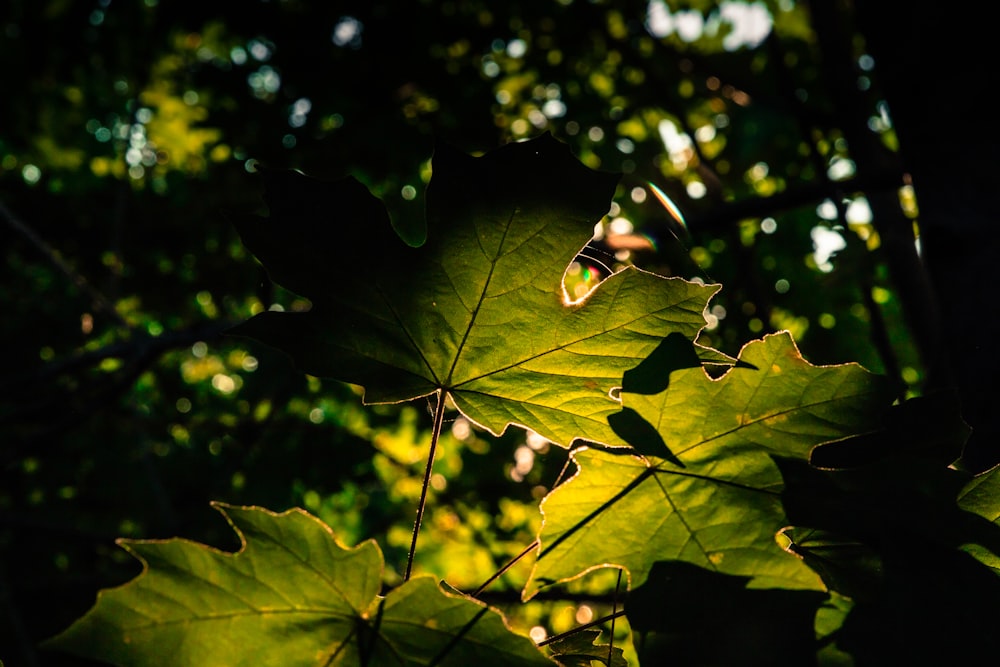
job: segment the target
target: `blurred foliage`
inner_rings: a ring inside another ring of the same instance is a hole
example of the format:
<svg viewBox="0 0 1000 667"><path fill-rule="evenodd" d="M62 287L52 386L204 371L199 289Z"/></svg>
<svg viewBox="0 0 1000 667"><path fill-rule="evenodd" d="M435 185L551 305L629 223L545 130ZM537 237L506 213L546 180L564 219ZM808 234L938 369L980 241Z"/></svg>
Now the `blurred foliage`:
<svg viewBox="0 0 1000 667"><path fill-rule="evenodd" d="M322 178L352 173L388 204L398 231L409 240L421 239L423 192L435 141L474 153L549 130L592 168L624 172L613 208L567 277L568 290L587 289L622 263L726 285L710 306L705 342L734 356L747 339L788 328L813 364L855 361L899 380L905 392L919 393L924 373L907 330L867 200L872 184L858 181L837 108L822 76L819 48L806 6L797 2L492 2L485 0L308 3L294 0L209 3L10 0L0 11L0 58L8 91L0 112L0 191L4 372L0 378L3 472L0 488L0 658L12 664L81 664L34 648L88 609L98 588L120 584L136 574L136 564L114 546L114 537L188 537L231 549L236 544L208 501L308 509L333 527L347 545L374 536L397 578L405 561L431 421L422 405L362 407L356 388L298 374L281 354L223 335L225 328L267 308L300 309L309 305L274 285L240 244L226 213L258 209L257 166L293 167ZM456 414L439 451L417 567L472 589L530 544L539 526L537 502L559 477L567 454L516 430L491 439ZM575 584L576 599L527 605L511 621L524 632L537 624L553 635L610 610L610 600L588 598L588 577ZM853 40L851 61L836 65L854 70L872 138L892 150L897 142L861 39ZM530 564L522 561L489 589L491 603L516 602ZM683 213L682 224L663 207L651 186L665 193ZM917 216L912 191L897 192L910 218ZM342 253L378 254L378 247L343 247Z"/></svg>

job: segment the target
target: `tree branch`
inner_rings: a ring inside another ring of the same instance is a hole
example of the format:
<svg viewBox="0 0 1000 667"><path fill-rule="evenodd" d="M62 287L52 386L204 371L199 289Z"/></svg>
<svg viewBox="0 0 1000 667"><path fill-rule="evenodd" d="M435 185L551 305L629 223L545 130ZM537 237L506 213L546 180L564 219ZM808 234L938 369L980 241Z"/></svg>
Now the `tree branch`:
<svg viewBox="0 0 1000 667"><path fill-rule="evenodd" d="M119 326L125 329L132 329L131 325L117 312L112 303L81 274L74 269L60 256L58 252L25 223L11 212L4 204L0 201L0 217L14 230L22 235L33 245L55 266L69 279L72 284L89 297L94 309L107 315Z"/></svg>

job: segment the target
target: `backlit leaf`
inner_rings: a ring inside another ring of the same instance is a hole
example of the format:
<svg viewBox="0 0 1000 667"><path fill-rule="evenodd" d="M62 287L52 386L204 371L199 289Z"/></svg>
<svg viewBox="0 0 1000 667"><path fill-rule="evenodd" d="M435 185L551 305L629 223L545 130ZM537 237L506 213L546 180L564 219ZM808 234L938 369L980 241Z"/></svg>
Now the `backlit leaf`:
<svg viewBox="0 0 1000 667"><path fill-rule="evenodd" d="M233 666L359 666L477 665L503 667L510 664L541 665L552 664L529 639L510 632L499 614L479 602L443 591L432 578L415 577L381 598L382 554L373 540L352 549L343 548L326 525L299 509L277 514L258 508L217 505L244 544L238 553L229 553L186 540L122 541L124 547L144 563L143 573L125 585L99 593L96 605L70 628L47 642L47 646L118 665Z"/></svg>
<svg viewBox="0 0 1000 667"><path fill-rule="evenodd" d="M508 145L475 159L442 145L436 150L427 198L427 242L420 248L409 247L394 233L383 205L352 178L328 184L293 172L265 173L268 218L249 216L236 222L244 242L263 264L275 282L311 300L311 311L295 313L263 312L234 330L288 352L304 372L363 385L369 403L404 401L444 390L466 416L498 435L511 423L525 426L562 446L579 437L623 446L606 421L620 406L608 393L672 331L692 341L705 324L704 307L719 287L666 278L630 267L609 276L582 301L570 302L561 283L567 267L592 236L594 226L608 211L619 176L587 169L549 134L532 140ZM727 363L730 359L713 350L697 348L702 359Z"/></svg>
<svg viewBox="0 0 1000 667"><path fill-rule="evenodd" d="M654 562L676 559L722 573L748 578L747 588L822 589L821 579L798 558L780 548L774 536L789 523L782 502L783 477L772 455L807 461L813 446L876 428L892 397L887 383L856 365L817 367L805 362L788 334L774 334L744 346L739 364L716 381L700 369L668 364L669 385L657 394L630 393L627 381L622 394L623 405L650 423L659 435L663 450L650 438L643 439L641 455L584 448L571 453L579 469L575 477L549 494L542 503L544 521L540 536L540 554L523 595L533 596L542 586L571 579L593 569L610 565L622 567L629 572L631 587L643 584Z"/></svg>

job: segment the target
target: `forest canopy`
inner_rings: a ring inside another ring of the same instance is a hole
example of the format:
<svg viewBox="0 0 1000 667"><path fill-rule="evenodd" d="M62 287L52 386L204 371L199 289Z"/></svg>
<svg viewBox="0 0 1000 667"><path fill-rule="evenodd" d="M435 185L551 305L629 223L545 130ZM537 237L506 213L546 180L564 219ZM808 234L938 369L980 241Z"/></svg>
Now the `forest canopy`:
<svg viewBox="0 0 1000 667"><path fill-rule="evenodd" d="M860 7L851 2L418 1L205 3L13 1L0 10L0 58L9 91L0 110L0 202L6 371L0 376L3 482L0 486L0 660L12 665L131 664L132 657L42 646L95 608L96 592L161 586L141 565L204 555L200 543L232 553L295 525L297 543L367 574L349 580L344 613L455 613L457 636L502 644L521 660L573 664L651 664L666 653L689 665L715 641L722 664L754 646L820 663L884 658L923 636L933 650L966 630L970 654L988 647L998 561L993 467L1000 459L989 377L998 368L985 344L999 329L989 290L998 236L991 217L993 137L958 133L960 122L925 101L995 85L980 24L928 8ZM691 600L700 588L728 601L718 640L669 607L677 632L654 618L664 599ZM389 614L356 659L378 665L378 641L397 642ZM719 526L742 522L762 528L736 546ZM457 650L420 638L425 664ZM913 47L934 38L949 60ZM917 606L905 584L925 576ZM656 530L683 522L685 541ZM697 558L685 544L714 542ZM873 649L873 631L893 639ZM919 557L900 545L929 545ZM857 509L847 522L832 507Z"/></svg>

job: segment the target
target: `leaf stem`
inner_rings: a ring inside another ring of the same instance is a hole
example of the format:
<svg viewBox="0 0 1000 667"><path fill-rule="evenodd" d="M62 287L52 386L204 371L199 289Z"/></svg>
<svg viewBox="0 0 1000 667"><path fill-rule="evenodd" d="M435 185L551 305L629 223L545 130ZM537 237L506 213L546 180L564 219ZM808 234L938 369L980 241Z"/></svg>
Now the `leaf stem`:
<svg viewBox="0 0 1000 667"><path fill-rule="evenodd" d="M519 554L510 560L469 596L476 598L494 581L504 574L507 570L532 551L538 547L539 541L535 540Z"/></svg>
<svg viewBox="0 0 1000 667"><path fill-rule="evenodd" d="M622 574L622 569L619 569L617 579L612 610L611 624L609 632L609 637L608 656L607 663L608 667L612 667L612 662L614 643L614 635L616 615L618 610L617 606Z"/></svg>
<svg viewBox="0 0 1000 667"><path fill-rule="evenodd" d="M426 502L426 498L431 476L436 449L442 428L446 393L443 389L438 389L437 404L435 408L431 442L426 464L418 507L412 535L412 539L407 561L404 577L404 581L408 581L411 574L419 531Z"/></svg>
<svg viewBox="0 0 1000 667"><path fill-rule="evenodd" d="M556 642L595 626L600 625L608 621L624 615L626 610L622 609L617 611L612 614L608 615L585 624L568 631L548 638L536 644L539 648Z"/></svg>

